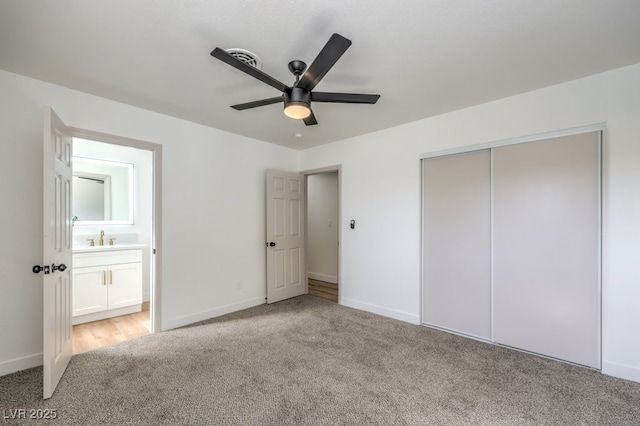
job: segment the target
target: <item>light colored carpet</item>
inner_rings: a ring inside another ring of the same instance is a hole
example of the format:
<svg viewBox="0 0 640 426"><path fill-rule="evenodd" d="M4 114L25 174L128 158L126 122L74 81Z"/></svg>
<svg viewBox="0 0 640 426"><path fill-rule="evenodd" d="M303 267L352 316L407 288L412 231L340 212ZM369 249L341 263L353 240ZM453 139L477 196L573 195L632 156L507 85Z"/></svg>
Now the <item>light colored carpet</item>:
<svg viewBox="0 0 640 426"><path fill-rule="evenodd" d="M32 369L0 378L0 409L55 409L59 419L41 423L64 425L258 424L271 425L295 424L526 425L640 425L640 384L609 377L593 371L486 344L344 307L316 298L305 296L271 305L264 305L173 331L141 337L128 342L74 356L52 399L41 401L41 368Z"/></svg>

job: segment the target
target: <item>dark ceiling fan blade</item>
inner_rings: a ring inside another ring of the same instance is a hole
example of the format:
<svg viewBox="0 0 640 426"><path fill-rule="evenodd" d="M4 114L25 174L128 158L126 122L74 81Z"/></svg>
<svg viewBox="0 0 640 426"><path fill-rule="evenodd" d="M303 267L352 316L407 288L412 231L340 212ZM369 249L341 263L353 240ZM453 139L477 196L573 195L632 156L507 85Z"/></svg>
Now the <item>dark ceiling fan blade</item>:
<svg viewBox="0 0 640 426"><path fill-rule="evenodd" d="M233 105L230 107L238 110L244 110L258 107L278 103L283 101L282 95L277 97L264 99L245 103Z"/></svg>
<svg viewBox="0 0 640 426"><path fill-rule="evenodd" d="M317 92L311 92L311 100L315 102L349 103L366 104L375 104L380 97L380 95L374 94L365 94L343 93Z"/></svg>
<svg viewBox="0 0 640 426"><path fill-rule="evenodd" d="M212 56L257 79L273 87L282 92L290 88L289 87L263 72L237 59L219 47L216 47L211 53Z"/></svg>
<svg viewBox="0 0 640 426"><path fill-rule="evenodd" d="M303 120L306 126L315 125L319 124L318 123L313 112L314 111L311 111L311 115Z"/></svg>
<svg viewBox="0 0 640 426"><path fill-rule="evenodd" d="M299 81L296 86L308 90L312 90L345 52L348 49L352 42L348 39L338 34L334 33Z"/></svg>

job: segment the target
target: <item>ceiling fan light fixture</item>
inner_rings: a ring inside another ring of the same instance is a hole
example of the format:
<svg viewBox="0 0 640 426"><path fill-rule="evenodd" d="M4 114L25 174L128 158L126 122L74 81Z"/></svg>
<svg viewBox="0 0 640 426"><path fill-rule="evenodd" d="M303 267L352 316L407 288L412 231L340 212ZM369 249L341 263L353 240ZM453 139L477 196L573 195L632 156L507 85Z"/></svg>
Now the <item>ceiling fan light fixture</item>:
<svg viewBox="0 0 640 426"><path fill-rule="evenodd" d="M284 114L288 117L295 119L305 119L311 115L310 101L311 97L309 92L301 88L293 87L290 92L288 90L284 94Z"/></svg>
<svg viewBox="0 0 640 426"><path fill-rule="evenodd" d="M311 110L308 105L301 102L292 101L285 105L284 111L285 115L291 118L296 119L303 119L309 117L311 114Z"/></svg>

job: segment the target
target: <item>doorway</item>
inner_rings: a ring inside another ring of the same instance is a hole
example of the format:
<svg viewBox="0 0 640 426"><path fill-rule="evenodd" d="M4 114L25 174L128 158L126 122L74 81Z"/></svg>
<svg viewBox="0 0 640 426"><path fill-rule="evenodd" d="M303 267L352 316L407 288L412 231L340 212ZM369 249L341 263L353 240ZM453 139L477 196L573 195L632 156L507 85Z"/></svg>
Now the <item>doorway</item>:
<svg viewBox="0 0 640 426"><path fill-rule="evenodd" d="M72 230L74 251L73 278L73 355L115 344L157 331L159 327L159 296L155 256L157 246L159 177L158 160L160 147L154 144L106 135L74 131L73 142ZM98 194L87 199L87 184L98 188ZM99 265L86 265L82 256L94 257ZM98 208L83 204L89 200L102 200ZM109 262L113 258L119 259L113 266ZM101 253L106 255L101 263Z"/></svg>
<svg viewBox="0 0 640 426"><path fill-rule="evenodd" d="M304 173L306 178L306 255L308 294L320 298L336 303L340 302L340 267L339 263L340 251L340 166L326 168L309 171Z"/></svg>
<svg viewBox="0 0 640 426"><path fill-rule="evenodd" d="M150 326L151 332L161 331L161 258L156 255L161 248L161 182L162 146L155 144L66 126L51 107L46 107L44 117L43 150L43 258L45 265L34 265L33 273L44 272L42 281L43 287L43 398L48 400L52 396L72 357L73 290L72 286L74 267L91 266L86 263L96 263L97 256L84 256L84 262L74 263L72 203L72 137L143 149L151 152L153 176L151 188L151 251L150 266L151 282L150 289L152 302L151 307ZM124 256L116 256L119 262L112 262L114 267L108 270L100 268L101 273L92 273L102 277L101 285L106 286L119 281L118 276L129 275L136 270L141 271L142 255L136 250L131 250ZM128 297L115 289L117 306ZM130 255L141 259L137 262L131 260ZM101 231L100 240L104 236ZM98 254L86 252L91 255Z"/></svg>

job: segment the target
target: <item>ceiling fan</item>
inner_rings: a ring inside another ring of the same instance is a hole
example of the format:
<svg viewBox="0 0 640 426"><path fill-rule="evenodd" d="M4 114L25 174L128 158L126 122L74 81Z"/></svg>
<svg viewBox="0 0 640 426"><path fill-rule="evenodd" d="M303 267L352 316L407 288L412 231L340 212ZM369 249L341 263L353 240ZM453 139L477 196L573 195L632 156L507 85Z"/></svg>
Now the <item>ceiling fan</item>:
<svg viewBox="0 0 640 426"><path fill-rule="evenodd" d="M289 62L288 67L295 77L295 82L292 86L288 86L256 68L236 58L223 49L217 47L211 52L212 56L261 81L273 87L282 92L280 96L230 106L237 110L243 110L277 103L284 102L284 114L291 118L304 120L305 125L316 125L317 121L311 108L311 102L353 103L358 104L375 104L381 95L368 94L313 92L315 87L349 47L352 44L350 40L338 34L333 34L308 69L304 61L296 60Z"/></svg>

